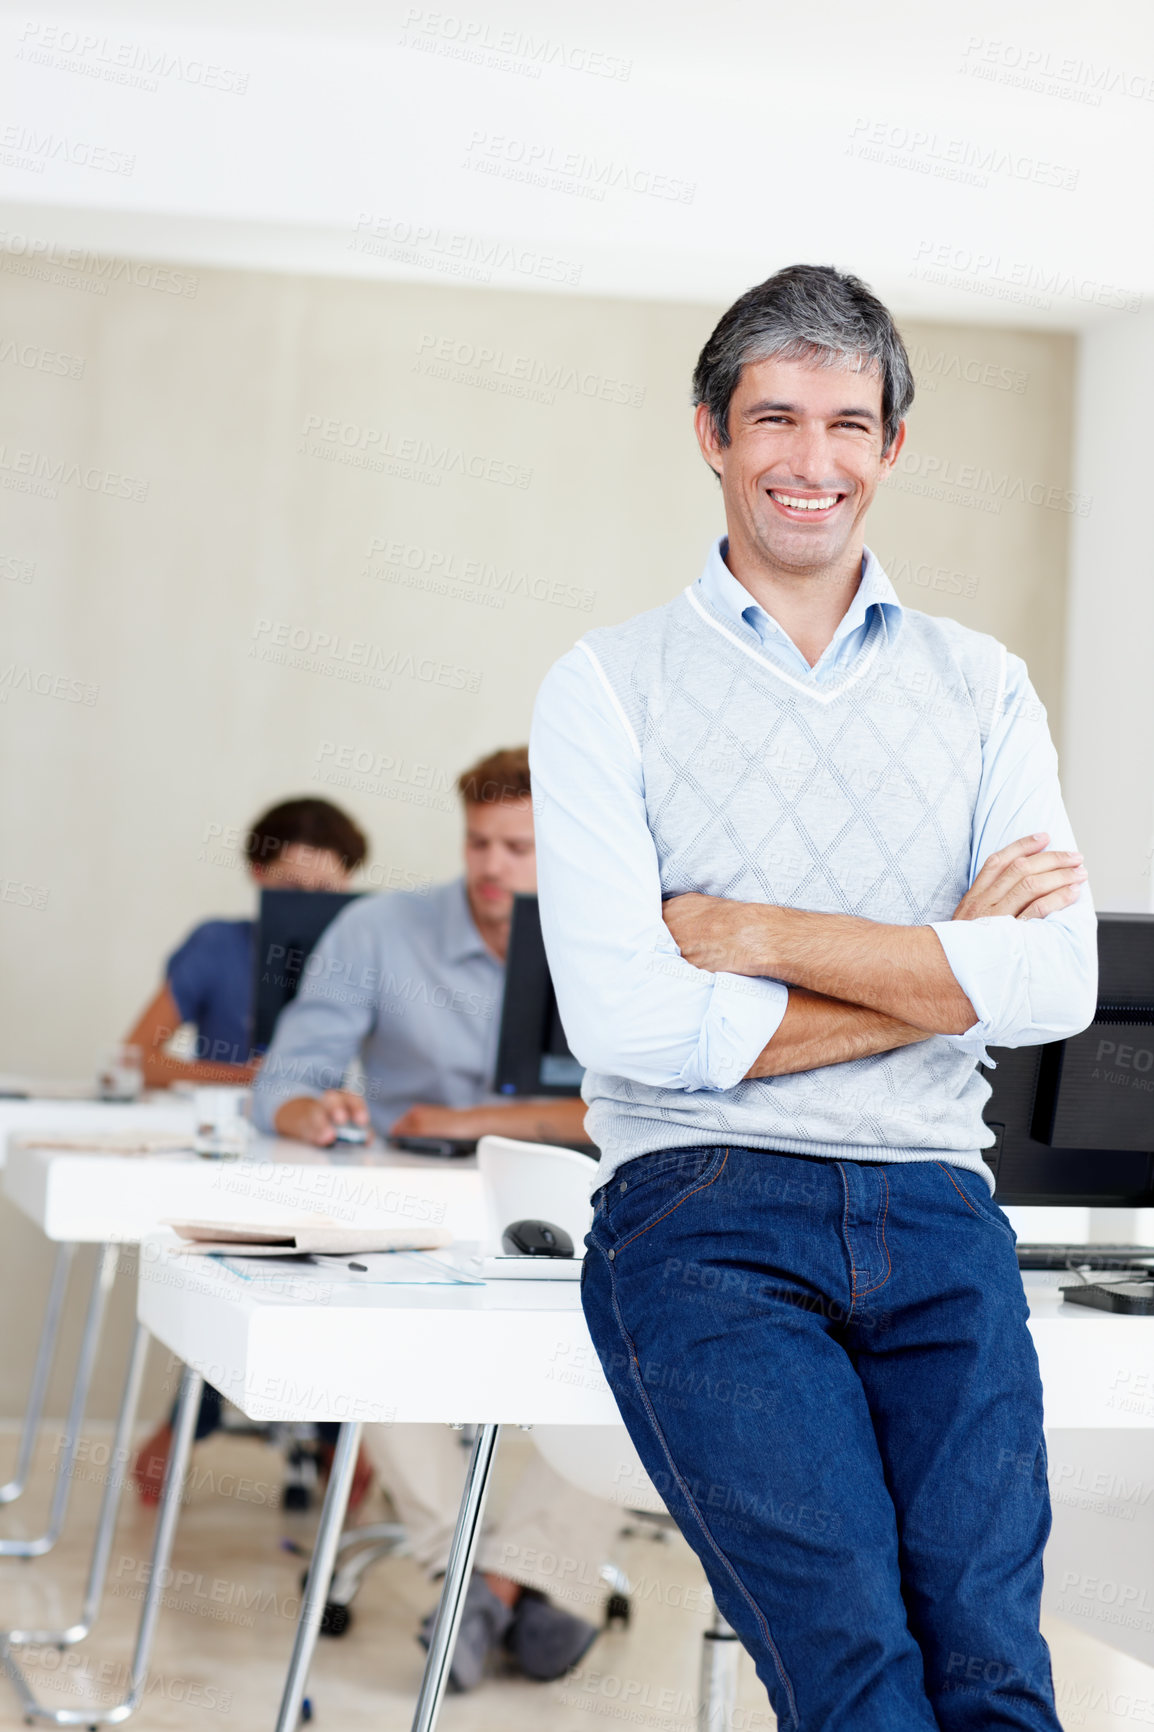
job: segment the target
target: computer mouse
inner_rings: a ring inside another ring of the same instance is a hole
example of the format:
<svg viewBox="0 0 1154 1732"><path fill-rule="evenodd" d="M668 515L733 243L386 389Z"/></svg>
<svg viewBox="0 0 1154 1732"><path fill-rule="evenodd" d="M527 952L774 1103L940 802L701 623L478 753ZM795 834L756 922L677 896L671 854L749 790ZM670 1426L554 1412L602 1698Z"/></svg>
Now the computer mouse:
<svg viewBox="0 0 1154 1732"><path fill-rule="evenodd" d="M541 1219L527 1219L512 1223L503 1231L502 1244L504 1252L511 1256L534 1256L564 1258L572 1258L574 1254L573 1240L563 1229Z"/></svg>
<svg viewBox="0 0 1154 1732"><path fill-rule="evenodd" d="M335 1126L335 1142L351 1145L365 1145L369 1139L369 1131L364 1127L350 1122Z"/></svg>

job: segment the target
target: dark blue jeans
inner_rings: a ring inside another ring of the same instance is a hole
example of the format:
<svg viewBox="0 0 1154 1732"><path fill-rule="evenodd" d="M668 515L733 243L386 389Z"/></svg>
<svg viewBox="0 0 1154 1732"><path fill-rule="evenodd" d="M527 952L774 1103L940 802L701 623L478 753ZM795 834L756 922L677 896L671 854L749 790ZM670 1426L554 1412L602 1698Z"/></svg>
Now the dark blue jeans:
<svg viewBox="0 0 1154 1732"><path fill-rule="evenodd" d="M582 1283L585 1314L600 1359L644 1465L705 1570L718 1605L753 1657L783 1732L989 1732L992 1727L1058 1732L1048 1650L1039 1630L1042 1554L1050 1523L1039 1375L1010 1228L980 1176L932 1162L871 1164L801 1158L732 1146L653 1153L628 1162L597 1194Z"/></svg>

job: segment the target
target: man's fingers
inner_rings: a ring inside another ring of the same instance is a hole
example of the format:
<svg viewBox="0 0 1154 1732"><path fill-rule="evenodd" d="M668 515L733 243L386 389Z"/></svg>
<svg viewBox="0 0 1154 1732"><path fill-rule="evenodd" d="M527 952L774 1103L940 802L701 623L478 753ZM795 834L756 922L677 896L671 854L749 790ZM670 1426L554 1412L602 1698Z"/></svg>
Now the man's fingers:
<svg viewBox="0 0 1154 1732"><path fill-rule="evenodd" d="M1039 919L1070 906L1077 898L1081 891L1082 883L1078 882L1052 891L1032 902L1017 915L1019 919Z"/></svg>
<svg viewBox="0 0 1154 1732"><path fill-rule="evenodd" d="M342 1115L337 1121L342 1123L350 1120L356 1124L364 1126L370 1121L368 1111L362 1096L346 1090L333 1091L333 1100L338 1106Z"/></svg>
<svg viewBox="0 0 1154 1732"><path fill-rule="evenodd" d="M1010 911L1017 917L1031 904L1060 890L1070 888L1076 894L1088 876L1081 865L1071 866L1055 867L1048 870L1029 874L1022 878L1006 899L1010 905Z"/></svg>
<svg viewBox="0 0 1154 1732"><path fill-rule="evenodd" d="M1044 849L1049 840L1048 833L1036 833L1016 840L988 856L975 878L974 889L980 884L984 887L992 883L1004 868L1024 856L1035 855Z"/></svg>
<svg viewBox="0 0 1154 1732"><path fill-rule="evenodd" d="M327 1104L323 1101L316 1101L310 1114L307 1135L317 1146L326 1147L335 1141L335 1124Z"/></svg>
<svg viewBox="0 0 1154 1732"><path fill-rule="evenodd" d="M986 888L988 899L995 903L1018 896L1023 888L1054 871L1081 868L1083 857L1075 851L1046 851L1031 855L1020 855L1006 864Z"/></svg>

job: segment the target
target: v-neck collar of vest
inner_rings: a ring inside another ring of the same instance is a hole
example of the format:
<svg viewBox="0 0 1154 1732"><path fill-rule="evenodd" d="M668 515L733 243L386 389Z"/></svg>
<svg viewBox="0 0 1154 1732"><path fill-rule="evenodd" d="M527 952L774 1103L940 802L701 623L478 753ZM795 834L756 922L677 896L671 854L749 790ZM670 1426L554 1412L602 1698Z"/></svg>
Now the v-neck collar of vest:
<svg viewBox="0 0 1154 1732"><path fill-rule="evenodd" d="M696 585L688 585L683 593L689 604L703 620L741 652L775 677L812 700L824 705L842 696L864 676L872 665L885 636L885 631L876 625L872 635L873 639L861 653L852 669L839 684L824 687L804 682L789 674L770 659L748 644L719 620L695 593Z"/></svg>

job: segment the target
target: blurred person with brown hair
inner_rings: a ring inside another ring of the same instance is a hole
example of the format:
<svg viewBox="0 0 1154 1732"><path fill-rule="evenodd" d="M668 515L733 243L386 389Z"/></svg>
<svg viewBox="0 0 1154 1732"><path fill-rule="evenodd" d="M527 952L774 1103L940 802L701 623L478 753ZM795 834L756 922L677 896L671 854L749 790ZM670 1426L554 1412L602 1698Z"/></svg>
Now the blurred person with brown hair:
<svg viewBox="0 0 1154 1732"><path fill-rule="evenodd" d="M260 1061L251 1050L255 923L252 919L211 919L198 924L166 962L164 981L125 1039L141 1049L145 1085L161 1089L175 1082L245 1086L253 1080ZM369 852L365 837L354 821L333 804L321 798L306 797L284 801L261 814L244 837L243 850L249 875L258 888L342 892ZM183 1024L196 1029L195 1057L187 1060L168 1053L168 1043Z"/></svg>

